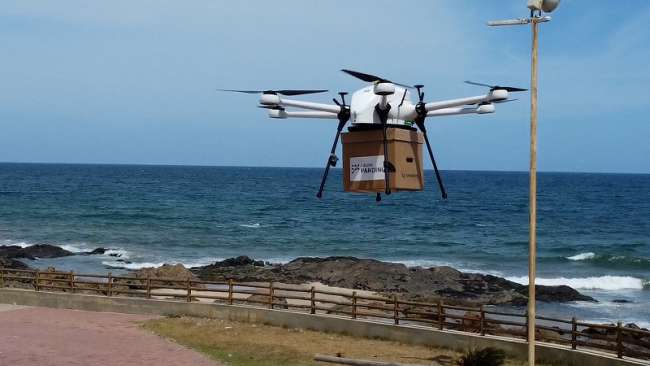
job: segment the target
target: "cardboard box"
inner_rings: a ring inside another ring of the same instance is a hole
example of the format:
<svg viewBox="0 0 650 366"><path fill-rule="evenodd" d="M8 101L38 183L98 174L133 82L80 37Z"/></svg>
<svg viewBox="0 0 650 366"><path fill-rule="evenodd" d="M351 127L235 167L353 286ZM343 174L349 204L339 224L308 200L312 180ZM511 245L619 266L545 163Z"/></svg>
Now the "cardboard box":
<svg viewBox="0 0 650 366"><path fill-rule="evenodd" d="M385 178L383 166L384 157L383 136L382 126L375 125L369 129L353 130L342 134L343 156L344 190L348 192L372 193L385 191ZM387 139L388 159L395 167L396 171L389 174L389 184L392 192L405 191L414 191L423 190L424 186L422 153L423 135L414 129L407 128L387 127Z"/></svg>

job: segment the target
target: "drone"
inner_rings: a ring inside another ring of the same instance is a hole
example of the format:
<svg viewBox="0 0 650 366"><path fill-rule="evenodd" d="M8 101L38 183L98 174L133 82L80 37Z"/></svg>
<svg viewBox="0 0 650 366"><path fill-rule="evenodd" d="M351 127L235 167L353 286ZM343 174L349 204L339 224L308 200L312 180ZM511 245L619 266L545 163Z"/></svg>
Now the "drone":
<svg viewBox="0 0 650 366"><path fill-rule="evenodd" d="M481 95L447 100L426 102L422 83L412 86L394 82L382 77L343 68L341 71L369 84L351 94L350 104L346 103L346 92L338 92L340 99L332 98L333 104L318 103L293 99L288 97L329 92L326 90L296 90L292 89L270 90L252 90L218 89L222 91L252 94L260 94L259 107L268 110L269 117L278 119L297 118L310 118L339 120L331 150L326 162L319 189L316 196L321 199L330 168L336 166L339 159L336 154L336 149L344 127L350 122L349 131L372 131L380 137L378 163L378 167L369 167L365 162L357 164L344 161L354 173L371 173L383 179L380 189L376 190L377 202L381 200L381 191L390 196L396 178L390 179L391 175L397 175L396 161L388 154L392 151L389 145L389 133L393 130L407 130L422 136L428 150L442 198L446 200L448 196L430 144L425 123L426 118L448 116L474 114L480 115L494 113L496 104L513 101L510 97L510 93L527 91L527 89L465 81L468 84L488 88L488 92ZM411 98L415 91L416 102ZM344 140L344 158L346 156ZM422 172L422 163L418 167Z"/></svg>

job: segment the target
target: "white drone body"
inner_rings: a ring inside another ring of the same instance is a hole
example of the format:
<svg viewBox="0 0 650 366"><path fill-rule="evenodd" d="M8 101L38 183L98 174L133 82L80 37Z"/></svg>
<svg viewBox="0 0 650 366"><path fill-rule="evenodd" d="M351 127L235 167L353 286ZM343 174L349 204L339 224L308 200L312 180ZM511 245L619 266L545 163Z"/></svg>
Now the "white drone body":
<svg viewBox="0 0 650 366"><path fill-rule="evenodd" d="M336 166L338 159L335 153L337 144L343 128L349 121L355 128L383 129L383 170L385 178L385 193L390 195L389 174L395 174L395 167L388 156L387 141L387 128L406 128L415 129L414 125L422 132L436 175L443 198L447 197L433 154L424 122L429 117L433 117L472 114L487 114L495 112L495 104L509 101L509 93L523 91L527 89L483 84L465 81L470 84L488 87L490 92L482 95L438 101L424 102L423 85L409 86L398 84L377 76L345 69L341 71L371 84L352 93L350 105L346 104L345 97L346 93L339 93L341 100L333 99L334 104L328 104L304 101L288 98L292 96L327 92L324 90L222 90L250 94L260 94L260 107L269 109L269 117L282 119L291 118L313 118L338 120L337 132L327 162L317 197L321 198L326 179L330 168ZM411 99L411 89L417 89L417 102ZM377 192L377 201L381 195Z"/></svg>
<svg viewBox="0 0 650 366"><path fill-rule="evenodd" d="M350 120L351 124L382 124L376 109L376 105L383 109L390 105L388 115L387 124L394 125L400 125L411 124L417 115L416 106L411 99L411 92L406 88L390 83L377 83L358 90L352 94L351 102L349 107L351 116ZM429 102L424 105L428 117L474 114L486 114L495 112L494 104L508 100L509 92L503 89L495 89L484 95L455 99ZM325 104L295 100L282 97L277 94L261 94L260 105L278 108L269 110L269 117L282 119L289 118L308 118L337 119L341 107L334 104ZM303 109L308 111L290 111L285 108Z"/></svg>

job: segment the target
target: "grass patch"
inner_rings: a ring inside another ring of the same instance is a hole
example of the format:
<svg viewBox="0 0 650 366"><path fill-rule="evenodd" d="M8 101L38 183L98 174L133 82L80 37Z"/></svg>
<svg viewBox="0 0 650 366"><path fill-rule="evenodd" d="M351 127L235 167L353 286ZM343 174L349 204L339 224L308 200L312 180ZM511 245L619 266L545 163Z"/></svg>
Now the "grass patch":
<svg viewBox="0 0 650 366"><path fill-rule="evenodd" d="M430 364L433 359L443 364L455 365L461 354L450 350L430 347L409 345L388 341L361 338L331 333L320 332L214 319L182 317L157 319L142 323L145 329L183 345L197 350L225 364L235 366L270 366L283 365L287 366L320 365L324 364L313 361L314 354L319 353L333 356L339 354L345 357L391 362L422 364ZM524 364L507 360L506 365L516 366Z"/></svg>

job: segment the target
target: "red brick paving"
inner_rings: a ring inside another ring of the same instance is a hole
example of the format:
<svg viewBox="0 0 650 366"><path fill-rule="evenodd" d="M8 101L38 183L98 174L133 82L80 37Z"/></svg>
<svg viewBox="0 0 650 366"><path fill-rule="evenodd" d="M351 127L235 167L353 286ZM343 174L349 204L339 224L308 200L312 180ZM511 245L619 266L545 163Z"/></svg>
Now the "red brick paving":
<svg viewBox="0 0 650 366"><path fill-rule="evenodd" d="M14 310L0 311L0 365L27 366L93 365L102 366L114 365L169 366L213 366L218 365L206 357L196 352L152 334L140 328L136 322L156 318L152 316L133 315L44 308L23 308Z"/></svg>

